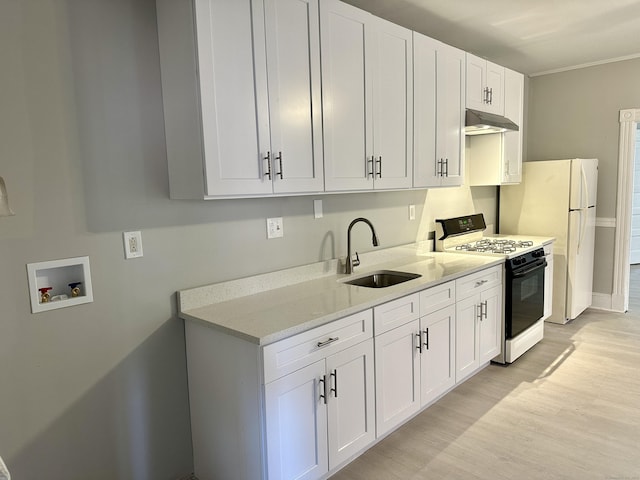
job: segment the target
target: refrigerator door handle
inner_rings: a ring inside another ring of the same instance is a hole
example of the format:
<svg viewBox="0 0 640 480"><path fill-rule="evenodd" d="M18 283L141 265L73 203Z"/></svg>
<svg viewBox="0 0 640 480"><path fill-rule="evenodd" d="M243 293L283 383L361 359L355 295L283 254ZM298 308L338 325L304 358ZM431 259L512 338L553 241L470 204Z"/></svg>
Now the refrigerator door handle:
<svg viewBox="0 0 640 480"><path fill-rule="evenodd" d="M583 192L583 199L581 202L580 208L587 208L589 205L589 199L590 197L589 192L589 188L587 179L584 166L583 164L580 169L581 173L581 176L584 187Z"/></svg>
<svg viewBox="0 0 640 480"><path fill-rule="evenodd" d="M579 210L581 217L580 221L581 221L580 235L579 236L577 247L577 252L579 255L580 251L580 248L582 244L584 237L586 229L588 216L587 214L587 210L586 209L582 209L580 210Z"/></svg>

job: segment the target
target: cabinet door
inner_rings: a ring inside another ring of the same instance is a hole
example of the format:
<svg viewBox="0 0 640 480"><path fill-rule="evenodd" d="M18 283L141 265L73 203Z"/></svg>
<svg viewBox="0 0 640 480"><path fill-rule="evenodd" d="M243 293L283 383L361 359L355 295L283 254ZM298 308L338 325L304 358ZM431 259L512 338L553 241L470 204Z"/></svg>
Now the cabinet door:
<svg viewBox="0 0 640 480"><path fill-rule="evenodd" d="M195 0L195 16L204 156L205 194L210 196L225 195L264 194L272 192L272 182L265 175L268 167L263 158L270 149L264 25L264 11L261 0L240 0L232 2L217 0Z"/></svg>
<svg viewBox="0 0 640 480"><path fill-rule="evenodd" d="M319 396L325 392L323 383L319 381L325 378L325 361L321 360L266 385L265 389L266 435L268 470L268 478L285 480L294 479L317 479L328 471L327 422L327 411L325 400Z"/></svg>
<svg viewBox="0 0 640 480"><path fill-rule="evenodd" d="M414 148L414 187L431 187L440 185L440 178L436 156L436 53L439 42L424 35L414 32L413 36L414 96L414 132L413 136Z"/></svg>
<svg viewBox="0 0 640 480"><path fill-rule="evenodd" d="M436 398L451 388L455 383L455 304L421 318L421 325L423 348L421 359L421 402L422 406L429 404Z"/></svg>
<svg viewBox="0 0 640 480"><path fill-rule="evenodd" d="M489 95L488 101L485 108L486 111L498 115L504 115L504 67L487 61L486 80L487 84L486 85Z"/></svg>
<svg viewBox="0 0 640 480"><path fill-rule="evenodd" d="M377 437L384 435L420 409L420 357L419 320L414 321L375 337L376 414L376 421Z"/></svg>
<svg viewBox="0 0 640 480"><path fill-rule="evenodd" d="M503 134L503 183L521 183L522 171L523 139L523 110L524 88L524 75L505 68L504 107L504 112L505 116L517 124L521 130L517 131L508 131Z"/></svg>
<svg viewBox="0 0 640 480"><path fill-rule="evenodd" d="M466 298L457 302L456 307L456 341L455 345L456 363L456 383L467 377L476 370L479 365L478 338L478 331L480 295L476 294Z"/></svg>
<svg viewBox="0 0 640 480"><path fill-rule="evenodd" d="M479 333L479 365L489 361L498 355L501 351L502 321L502 286L498 286L481 292L482 315L480 318Z"/></svg>
<svg viewBox="0 0 640 480"><path fill-rule="evenodd" d="M486 60L480 58L468 53L466 55L466 107L477 110L484 111L486 108Z"/></svg>
<svg viewBox="0 0 640 480"><path fill-rule="evenodd" d="M365 60L371 41L371 14L336 0L324 0L320 6L321 32L324 144L325 190L330 191L368 190L373 188L373 141L371 99L372 95L371 74L371 62Z"/></svg>
<svg viewBox="0 0 640 480"><path fill-rule="evenodd" d="M332 469L366 447L375 440L375 420L373 340L371 339L327 358L327 376L329 396L328 401L328 424L329 468Z"/></svg>
<svg viewBox="0 0 640 480"><path fill-rule="evenodd" d="M370 21L372 26L374 42L369 48L372 65L373 106L373 133L374 185L375 189L387 189L408 188L412 186L413 163L412 147L413 121L413 76L412 31L382 19L372 16Z"/></svg>
<svg viewBox="0 0 640 480"><path fill-rule="evenodd" d="M464 129L465 108L464 99L465 75L465 56L464 51L442 44L437 49L437 108L436 159L445 161L445 173L441 177L441 186L456 186L462 184L464 168L463 161Z"/></svg>
<svg viewBox="0 0 640 480"><path fill-rule="evenodd" d="M266 16L267 60L271 141L270 164L274 193L284 193L323 191L323 169L320 74L319 23L318 0L266 0L265 4Z"/></svg>

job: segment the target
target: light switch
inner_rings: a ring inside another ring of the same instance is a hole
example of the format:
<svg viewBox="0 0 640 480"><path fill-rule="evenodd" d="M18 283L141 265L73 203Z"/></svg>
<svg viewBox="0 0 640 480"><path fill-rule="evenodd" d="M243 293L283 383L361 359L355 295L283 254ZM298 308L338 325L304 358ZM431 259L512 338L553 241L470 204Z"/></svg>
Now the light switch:
<svg viewBox="0 0 640 480"><path fill-rule="evenodd" d="M314 218L318 219L323 217L323 208L322 201L323 200L319 199L318 200L314 200Z"/></svg>
<svg viewBox="0 0 640 480"><path fill-rule="evenodd" d="M275 218L267 218L267 238L270 239L283 237L284 232L283 229L283 217L279 217Z"/></svg>

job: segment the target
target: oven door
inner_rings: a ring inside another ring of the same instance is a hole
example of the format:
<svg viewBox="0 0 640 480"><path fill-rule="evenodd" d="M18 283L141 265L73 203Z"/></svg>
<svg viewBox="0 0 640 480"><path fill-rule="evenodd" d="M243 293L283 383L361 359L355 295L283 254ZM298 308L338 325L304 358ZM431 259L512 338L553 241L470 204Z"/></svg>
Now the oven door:
<svg viewBox="0 0 640 480"><path fill-rule="evenodd" d="M511 270L507 268L507 277L505 311L505 333L506 339L512 339L542 318L544 309L544 278L547 261L543 258L536 261Z"/></svg>

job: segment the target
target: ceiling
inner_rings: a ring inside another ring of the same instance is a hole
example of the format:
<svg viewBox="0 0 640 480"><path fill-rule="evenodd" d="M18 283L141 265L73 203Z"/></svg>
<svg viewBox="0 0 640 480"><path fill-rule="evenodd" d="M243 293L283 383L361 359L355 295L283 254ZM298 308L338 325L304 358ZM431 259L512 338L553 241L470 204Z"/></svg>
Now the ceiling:
<svg viewBox="0 0 640 480"><path fill-rule="evenodd" d="M525 74L533 75L626 58L640 57L640 0L348 0L344 1L391 21Z"/></svg>

